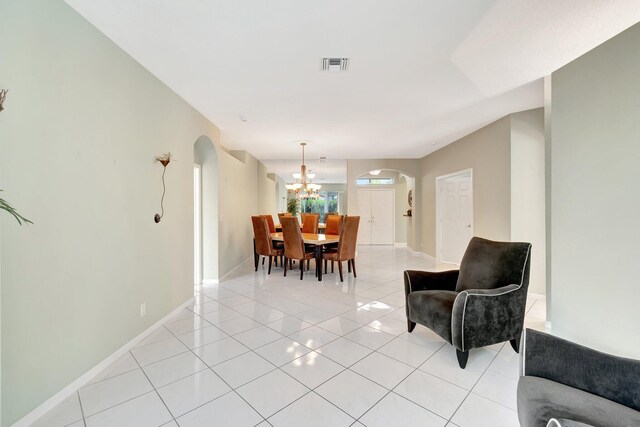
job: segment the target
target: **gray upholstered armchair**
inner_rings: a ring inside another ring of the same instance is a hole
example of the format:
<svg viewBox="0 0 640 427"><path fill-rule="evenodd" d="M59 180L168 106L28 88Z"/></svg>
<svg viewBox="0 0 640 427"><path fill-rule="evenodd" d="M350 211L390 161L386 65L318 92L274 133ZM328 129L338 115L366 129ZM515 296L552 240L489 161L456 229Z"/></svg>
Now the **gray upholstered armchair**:
<svg viewBox="0 0 640 427"><path fill-rule="evenodd" d="M508 341L517 353L524 320L529 274L531 243L497 242L475 237L470 242L461 262L459 270L441 272L405 271L406 312L409 332L413 331L417 323L428 327L455 347L460 367L465 369L470 349Z"/></svg>
<svg viewBox="0 0 640 427"><path fill-rule="evenodd" d="M521 354L521 376L518 384L517 401L519 422L522 427L533 427L640 426L640 361L606 354L538 331L527 329Z"/></svg>

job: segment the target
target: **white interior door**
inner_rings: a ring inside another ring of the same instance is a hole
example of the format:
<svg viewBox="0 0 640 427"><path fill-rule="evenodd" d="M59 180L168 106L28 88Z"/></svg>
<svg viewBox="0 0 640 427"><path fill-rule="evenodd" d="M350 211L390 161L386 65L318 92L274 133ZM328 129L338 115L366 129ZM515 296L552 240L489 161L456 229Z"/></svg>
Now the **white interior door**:
<svg viewBox="0 0 640 427"><path fill-rule="evenodd" d="M395 197L394 190L381 190L377 191L371 191L371 221L372 226L371 235L371 244L394 244L394 232L395 224L394 220L395 202Z"/></svg>
<svg viewBox="0 0 640 427"><path fill-rule="evenodd" d="M441 207L440 211L441 237L440 241L441 245L441 261L447 263L460 264L462 258L473 233L473 212L472 189L472 180L470 172L460 174L439 180L439 186Z"/></svg>
<svg viewBox="0 0 640 427"><path fill-rule="evenodd" d="M358 244L371 244L371 231L372 227L371 218L372 213L371 210L371 191L367 190L358 190L358 212L360 219L358 234Z"/></svg>
<svg viewBox="0 0 640 427"><path fill-rule="evenodd" d="M388 190L358 190L358 212L360 216L360 224L358 238L358 244L394 244L395 218L395 193L393 189Z"/></svg>

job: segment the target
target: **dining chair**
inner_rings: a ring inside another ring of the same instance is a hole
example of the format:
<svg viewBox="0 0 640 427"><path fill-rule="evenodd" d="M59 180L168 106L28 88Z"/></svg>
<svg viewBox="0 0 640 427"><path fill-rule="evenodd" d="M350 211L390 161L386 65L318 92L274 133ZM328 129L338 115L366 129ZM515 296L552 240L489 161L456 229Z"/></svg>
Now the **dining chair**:
<svg viewBox="0 0 640 427"><path fill-rule="evenodd" d="M269 227L269 233L274 233L276 232L275 225L273 218L271 214L266 214L268 215L259 215L266 219ZM277 249L282 249L285 247L284 246L283 242L277 241L273 241L272 243L274 248ZM275 258L275 264L276 268L278 266L277 262L277 258ZM262 263L264 265L265 258L263 258Z"/></svg>
<svg viewBox="0 0 640 427"><path fill-rule="evenodd" d="M341 283L343 281L342 262L347 260L349 273L353 270L354 279L356 276L355 256L357 241L357 236L360 218L359 216L345 216L340 234L340 238L337 249L332 250L330 249L323 253L324 266L326 274L327 268L327 261L331 261L332 265L332 273L333 271L333 262L337 260Z"/></svg>
<svg viewBox="0 0 640 427"><path fill-rule="evenodd" d="M264 257L269 257L268 275L269 273L270 275L273 257L282 257L284 252L283 248L274 248L272 242L271 236L269 232L269 228L267 220L262 216L251 216L253 226L255 243L255 249L257 254ZM255 271L257 271L258 266L256 262Z"/></svg>
<svg viewBox="0 0 640 427"><path fill-rule="evenodd" d="M287 212L281 212L279 213L278 214L278 218L281 223L281 218L285 216L291 216L291 213Z"/></svg>
<svg viewBox="0 0 640 427"><path fill-rule="evenodd" d="M303 212L301 212L300 215L300 220L303 225L304 223L305 218L307 214L308 213Z"/></svg>
<svg viewBox="0 0 640 427"><path fill-rule="evenodd" d="M318 232L319 214L308 213L303 217L302 229L302 233L310 233L317 234Z"/></svg>
<svg viewBox="0 0 640 427"><path fill-rule="evenodd" d="M329 214L326 216L325 227L325 235L340 235L340 231L342 224L343 216L339 215Z"/></svg>
<svg viewBox="0 0 640 427"><path fill-rule="evenodd" d="M310 260L315 257L315 253L305 249L305 247L299 223L297 217L281 217L281 221L284 243L284 275L286 278L288 260L300 260L300 280L303 280L304 268L304 260Z"/></svg>

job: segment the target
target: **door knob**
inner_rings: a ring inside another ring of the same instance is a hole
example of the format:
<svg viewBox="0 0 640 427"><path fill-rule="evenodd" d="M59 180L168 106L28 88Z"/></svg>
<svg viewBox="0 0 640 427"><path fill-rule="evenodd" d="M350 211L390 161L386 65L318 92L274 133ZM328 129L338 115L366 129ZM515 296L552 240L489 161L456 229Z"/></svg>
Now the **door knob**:
<svg viewBox="0 0 640 427"><path fill-rule="evenodd" d="M467 228L471 228L471 225L470 224L465 227Z"/></svg>

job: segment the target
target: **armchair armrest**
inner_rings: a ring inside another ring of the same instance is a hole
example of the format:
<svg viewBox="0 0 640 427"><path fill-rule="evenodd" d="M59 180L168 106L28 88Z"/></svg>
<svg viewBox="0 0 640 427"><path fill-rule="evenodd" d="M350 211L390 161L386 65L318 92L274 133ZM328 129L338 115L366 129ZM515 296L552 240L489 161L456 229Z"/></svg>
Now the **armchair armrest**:
<svg viewBox="0 0 640 427"><path fill-rule="evenodd" d="M410 270L406 270L404 275L405 295L407 295L411 292L423 290L446 290L453 291L455 290L459 273L459 270L453 270L438 272L434 272Z"/></svg>
<svg viewBox="0 0 640 427"><path fill-rule="evenodd" d="M544 378L600 396L636 410L640 412L640 361L615 356L597 351L554 336L533 330L527 329L525 333L522 369L524 375Z"/></svg>
<svg viewBox="0 0 640 427"><path fill-rule="evenodd" d="M467 351L472 348L482 347L496 343L519 338L523 329L526 299L526 291L521 285L511 284L500 288L490 289L471 289L460 292L453 304L451 329L452 335L452 345L462 351Z"/></svg>

